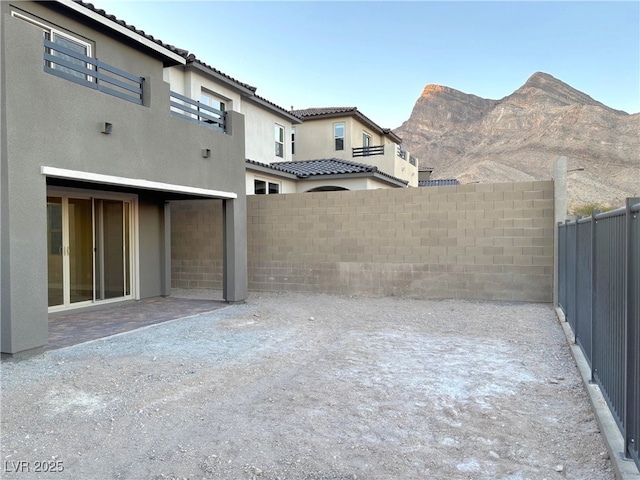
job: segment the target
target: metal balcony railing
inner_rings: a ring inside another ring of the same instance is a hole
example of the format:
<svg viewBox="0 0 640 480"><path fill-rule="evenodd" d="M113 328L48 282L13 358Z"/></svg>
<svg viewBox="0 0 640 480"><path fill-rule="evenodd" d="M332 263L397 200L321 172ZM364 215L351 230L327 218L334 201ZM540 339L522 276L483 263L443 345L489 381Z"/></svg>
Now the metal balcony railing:
<svg viewBox="0 0 640 480"><path fill-rule="evenodd" d="M170 92L170 112L175 116L213 129L223 133L226 131L226 112L214 108L175 92Z"/></svg>
<svg viewBox="0 0 640 480"><path fill-rule="evenodd" d="M143 103L143 89L144 79L102 62L96 58L92 58L44 38L44 68L45 72L76 83L140 105Z"/></svg>
<svg viewBox="0 0 640 480"><path fill-rule="evenodd" d="M363 157L377 155L384 155L384 145L380 145L378 146L357 147L352 149L352 157Z"/></svg>

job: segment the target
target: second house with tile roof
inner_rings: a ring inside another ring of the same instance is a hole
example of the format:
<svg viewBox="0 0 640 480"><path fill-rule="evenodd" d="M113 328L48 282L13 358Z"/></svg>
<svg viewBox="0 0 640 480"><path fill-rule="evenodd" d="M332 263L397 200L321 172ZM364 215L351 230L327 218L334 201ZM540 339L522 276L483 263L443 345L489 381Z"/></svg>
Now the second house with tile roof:
<svg viewBox="0 0 640 480"><path fill-rule="evenodd" d="M247 159L247 193L265 194L319 191L414 187L418 185L417 159L402 149L401 139L390 130L379 126L354 107L331 107L292 110L292 115L303 120L301 124L291 126L290 150L293 161L274 161L252 158ZM278 150L278 136L276 135L276 150Z"/></svg>

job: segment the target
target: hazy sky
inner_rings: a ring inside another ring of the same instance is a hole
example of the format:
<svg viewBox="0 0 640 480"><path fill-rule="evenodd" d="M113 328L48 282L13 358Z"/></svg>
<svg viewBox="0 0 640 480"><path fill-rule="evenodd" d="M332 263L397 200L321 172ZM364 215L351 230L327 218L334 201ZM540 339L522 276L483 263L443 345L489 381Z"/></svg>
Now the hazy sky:
<svg viewBox="0 0 640 480"><path fill-rule="evenodd" d="M633 113L640 112L640 1L577 2L505 2L420 1L402 2L360 1L351 2L333 1L133 1L93 0L93 4L165 42L189 51L205 62L240 81L257 87L257 94L286 109L331 106L355 106L382 127L396 128L407 118L426 84L440 84L485 98L499 99L512 93L537 71L546 72L611 107Z"/></svg>

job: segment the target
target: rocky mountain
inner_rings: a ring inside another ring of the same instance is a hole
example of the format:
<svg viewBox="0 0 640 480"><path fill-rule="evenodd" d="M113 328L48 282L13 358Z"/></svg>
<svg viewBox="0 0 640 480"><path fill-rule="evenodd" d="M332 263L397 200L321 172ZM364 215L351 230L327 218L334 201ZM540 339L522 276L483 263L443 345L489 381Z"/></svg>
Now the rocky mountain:
<svg viewBox="0 0 640 480"><path fill-rule="evenodd" d="M569 208L589 203L598 203L616 207L623 206L625 197L640 196L640 113L631 114L610 108L548 74L538 72L531 76L522 87L501 100L488 100L440 85L427 85L414 107L409 119L394 131L403 139L403 146L419 159L420 168L433 168L433 179L457 178L461 183L525 181L551 179L554 159L559 156L568 157L568 170L581 168L585 171L568 172Z"/></svg>

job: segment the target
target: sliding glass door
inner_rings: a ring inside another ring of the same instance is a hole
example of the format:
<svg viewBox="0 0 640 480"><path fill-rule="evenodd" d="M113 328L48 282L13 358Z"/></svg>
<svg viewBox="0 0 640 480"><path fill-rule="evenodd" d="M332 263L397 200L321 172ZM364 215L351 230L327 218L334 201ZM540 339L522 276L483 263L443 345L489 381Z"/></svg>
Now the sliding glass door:
<svg viewBox="0 0 640 480"><path fill-rule="evenodd" d="M132 273L132 244L131 229L133 198L102 198L98 196L87 196L63 192L58 195L53 194L47 197L47 214L49 305L56 310L104 301L131 297Z"/></svg>

